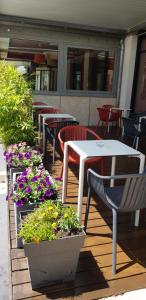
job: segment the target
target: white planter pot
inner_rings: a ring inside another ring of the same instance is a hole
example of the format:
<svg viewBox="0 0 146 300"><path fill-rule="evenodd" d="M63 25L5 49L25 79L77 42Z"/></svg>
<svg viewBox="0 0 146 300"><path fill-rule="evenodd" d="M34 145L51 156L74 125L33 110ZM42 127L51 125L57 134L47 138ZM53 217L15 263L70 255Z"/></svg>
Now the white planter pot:
<svg viewBox="0 0 146 300"><path fill-rule="evenodd" d="M30 243L24 244L24 248L25 254L28 258L28 262L32 288L36 288L49 285L47 283L59 281L65 282L74 280L79 258L80 249L83 245L85 237L85 233L83 231L80 235L72 236L67 237L53 241L45 241L38 243L40 244Z"/></svg>

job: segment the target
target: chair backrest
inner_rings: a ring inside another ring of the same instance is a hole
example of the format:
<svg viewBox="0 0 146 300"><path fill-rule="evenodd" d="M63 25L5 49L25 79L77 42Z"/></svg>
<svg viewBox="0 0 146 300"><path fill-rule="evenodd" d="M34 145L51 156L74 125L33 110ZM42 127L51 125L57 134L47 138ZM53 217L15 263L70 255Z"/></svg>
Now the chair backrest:
<svg viewBox="0 0 146 300"><path fill-rule="evenodd" d="M61 113L61 110L57 108L49 107L47 108L43 108L39 110L39 114L44 114L42 113L46 114L44 113L50 114Z"/></svg>
<svg viewBox="0 0 146 300"><path fill-rule="evenodd" d="M123 194L121 202L119 208L120 210L133 211L144 208L146 207L146 174L144 173L145 174L140 174L128 175L125 182Z"/></svg>
<svg viewBox="0 0 146 300"><path fill-rule="evenodd" d="M99 114L99 119L102 121L107 122L109 119L110 109L108 108L102 107L98 107L96 108Z"/></svg>
<svg viewBox="0 0 146 300"><path fill-rule="evenodd" d="M38 121L39 114L52 114L61 113L61 110L60 110L56 108L50 107L46 108L48 107L44 108L41 108L36 110L35 115L35 119L37 119Z"/></svg>
<svg viewBox="0 0 146 300"><path fill-rule="evenodd" d="M113 207L112 202L116 205L117 210L126 211L133 211L138 210L142 208L146 208L146 171L142 174L136 174L120 175L116 175L115 174L114 179L118 180L120 179L124 180L124 184L120 185L109 188L107 188L107 184L104 183L108 180L111 180L112 176L110 176L100 177L99 174L95 173L95 171L88 169L87 177L88 183L88 184L99 196L111 209ZM116 202L112 201L113 199L109 199L109 195L113 195L113 197L116 197Z"/></svg>
<svg viewBox="0 0 146 300"><path fill-rule="evenodd" d="M97 112L98 110L100 120L106 122L112 121L116 121L121 117L122 113L122 111L120 110L116 110L116 108L110 111L110 109L113 107L111 106L109 107L103 107L97 108Z"/></svg>
<svg viewBox="0 0 146 300"><path fill-rule="evenodd" d="M90 129L86 127L78 125L79 126L68 126L61 129L58 134L58 140L59 138L61 148L64 153L64 144L66 141L83 140L91 140L96 139L98 140L103 139L93 131Z"/></svg>
<svg viewBox="0 0 146 300"><path fill-rule="evenodd" d="M33 102L32 105L40 105L41 106L42 105L47 107L48 105L44 102Z"/></svg>
<svg viewBox="0 0 146 300"><path fill-rule="evenodd" d="M122 120L123 121L124 135L131 137L135 137L138 133L138 123L135 119L127 118L123 117Z"/></svg>
<svg viewBox="0 0 146 300"><path fill-rule="evenodd" d="M106 105L101 106L104 108L107 108L109 109L115 106L111 105L106 104Z"/></svg>
<svg viewBox="0 0 146 300"><path fill-rule="evenodd" d="M145 119L141 119L140 130L139 136L144 137L146 136L146 119L144 118Z"/></svg>
<svg viewBox="0 0 146 300"><path fill-rule="evenodd" d="M52 137L56 138L61 128L63 128L67 126L76 126L80 124L78 123L80 122L69 119L55 119L55 120L50 122L45 126L46 132L46 134L52 135Z"/></svg>

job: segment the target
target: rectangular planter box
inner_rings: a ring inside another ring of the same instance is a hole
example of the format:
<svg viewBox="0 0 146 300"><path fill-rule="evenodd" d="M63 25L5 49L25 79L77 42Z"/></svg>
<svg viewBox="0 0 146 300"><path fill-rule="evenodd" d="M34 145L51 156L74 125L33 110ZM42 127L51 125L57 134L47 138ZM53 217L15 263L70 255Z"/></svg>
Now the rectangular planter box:
<svg viewBox="0 0 146 300"><path fill-rule="evenodd" d="M36 204L29 205L25 205L21 207L16 206L15 202L14 204L14 208L15 224L16 240L16 247L19 248L23 248L23 244L22 240L18 235L20 228L21 221L22 217L22 214L26 213L27 214L33 211L37 206Z"/></svg>
<svg viewBox="0 0 146 300"><path fill-rule="evenodd" d="M14 181L15 182L17 175L18 175L24 171L26 169L24 168L10 168L9 177L9 190L10 188L13 192Z"/></svg>
<svg viewBox="0 0 146 300"><path fill-rule="evenodd" d="M85 237L85 233L83 232L79 235L67 237L52 241L43 241L38 244L32 243L24 244L24 248L25 254L28 258L28 262L32 288L37 288L45 286L52 282L63 282L72 281L75 279L75 275L78 263L79 256L80 252L80 249L83 245Z"/></svg>

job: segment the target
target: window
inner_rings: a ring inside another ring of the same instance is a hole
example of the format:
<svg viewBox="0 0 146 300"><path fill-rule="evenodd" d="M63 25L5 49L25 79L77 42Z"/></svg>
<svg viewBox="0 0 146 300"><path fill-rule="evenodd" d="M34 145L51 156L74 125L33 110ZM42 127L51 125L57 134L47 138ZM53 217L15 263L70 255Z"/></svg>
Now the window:
<svg viewBox="0 0 146 300"><path fill-rule="evenodd" d="M58 46L51 43L43 42L18 39L12 39L7 43L7 48L5 42L5 48L0 46L0 58L10 62L23 73L26 78L32 82L32 86L34 90L39 91L46 91L50 92L57 91L57 84L58 62Z"/></svg>
<svg viewBox="0 0 146 300"><path fill-rule="evenodd" d="M68 48L67 55L67 73L66 84L67 90L71 90L92 91L103 91L112 92L115 58L113 51L94 50L84 49L72 48Z"/></svg>

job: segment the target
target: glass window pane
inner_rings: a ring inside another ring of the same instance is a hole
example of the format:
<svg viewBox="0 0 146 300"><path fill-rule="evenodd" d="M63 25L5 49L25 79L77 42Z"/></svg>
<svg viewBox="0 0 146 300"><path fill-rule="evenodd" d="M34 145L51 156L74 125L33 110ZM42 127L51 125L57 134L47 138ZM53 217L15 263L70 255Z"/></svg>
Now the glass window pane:
<svg viewBox="0 0 146 300"><path fill-rule="evenodd" d="M112 90L114 67L115 58L113 53L111 51L93 50L72 48L68 48L67 57L67 80L66 82L68 90L76 90L99 91L112 91Z"/></svg>
<svg viewBox="0 0 146 300"><path fill-rule="evenodd" d="M0 42L0 57L1 59L5 58L5 60L15 65L24 75L32 84L33 89L37 91L57 91L57 83L58 61L58 46L51 43L35 41L31 41L18 39L10 39L6 49L3 49Z"/></svg>

